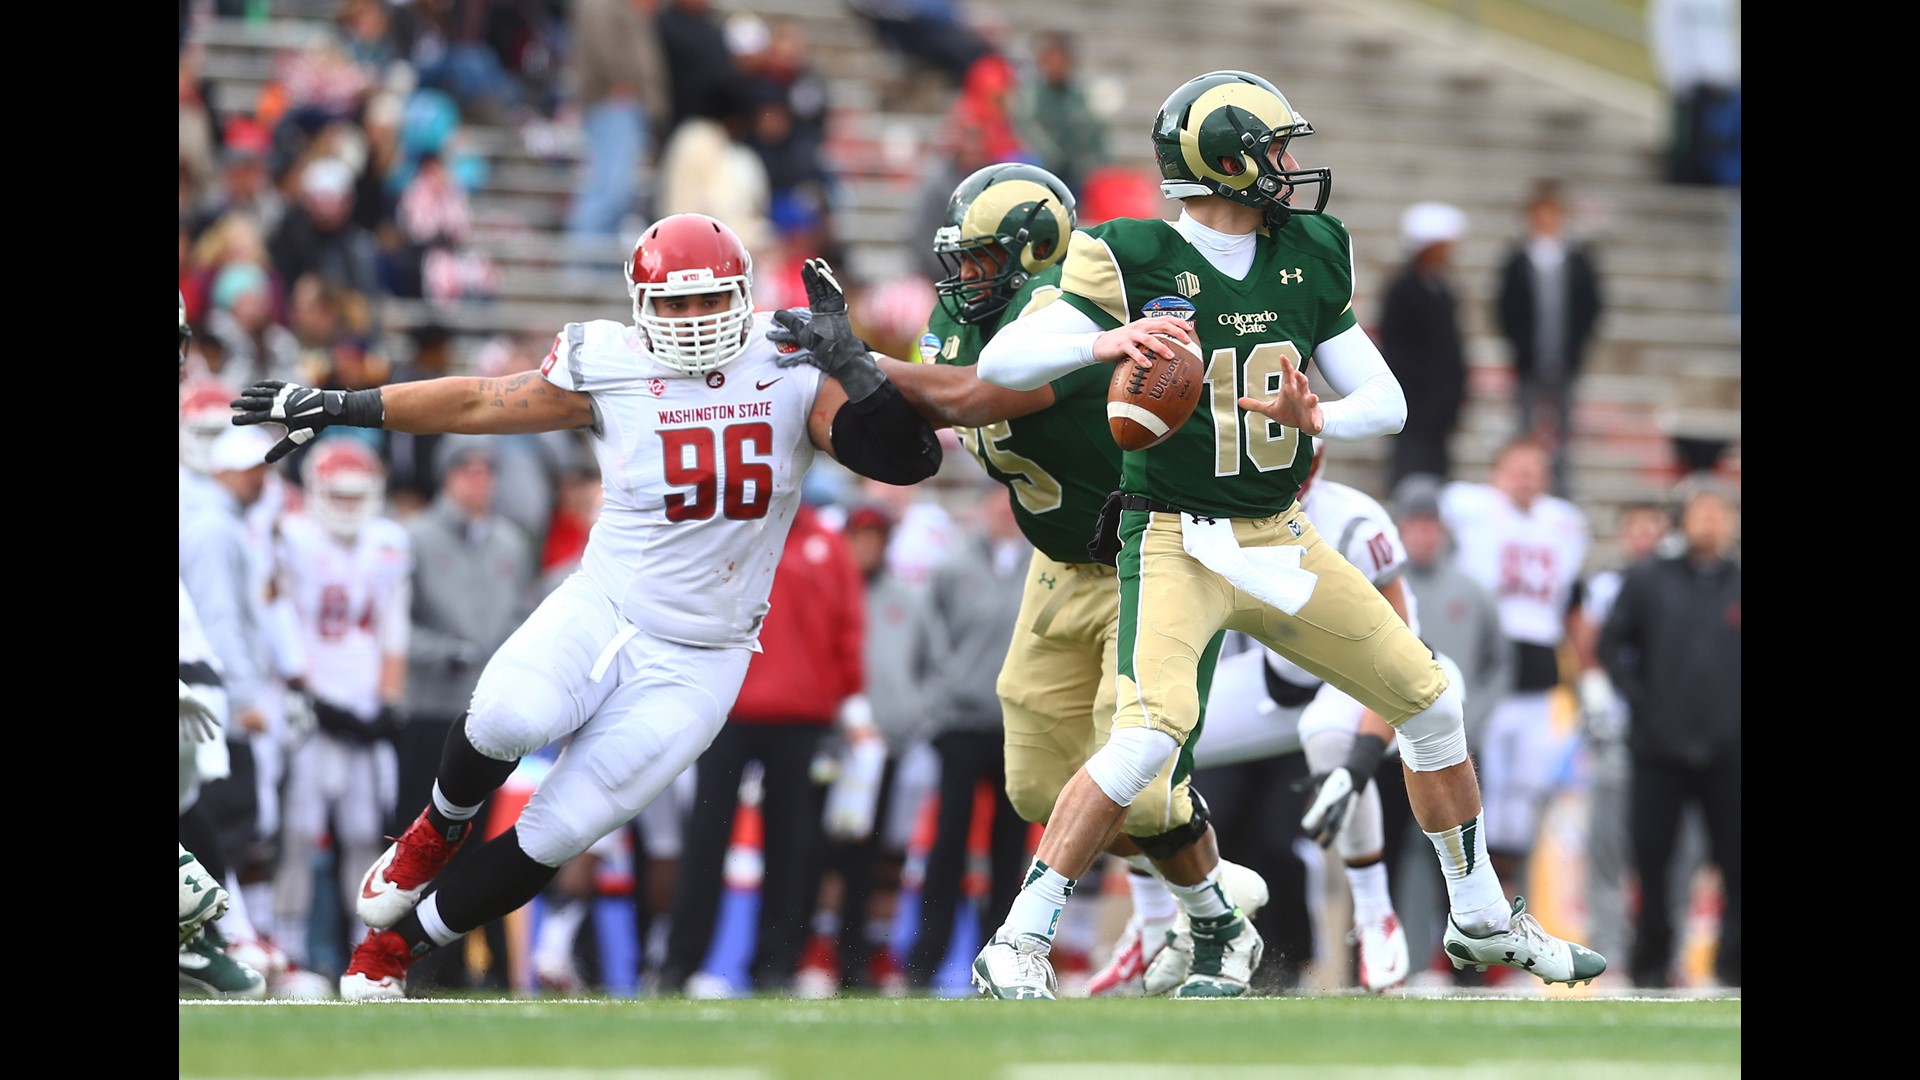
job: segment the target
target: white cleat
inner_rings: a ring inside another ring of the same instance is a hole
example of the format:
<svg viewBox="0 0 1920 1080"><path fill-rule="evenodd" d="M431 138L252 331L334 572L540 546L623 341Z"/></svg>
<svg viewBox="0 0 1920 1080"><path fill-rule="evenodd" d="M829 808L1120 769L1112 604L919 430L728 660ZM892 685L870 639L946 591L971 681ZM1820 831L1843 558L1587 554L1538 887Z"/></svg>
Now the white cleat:
<svg viewBox="0 0 1920 1080"><path fill-rule="evenodd" d="M1450 915L1443 936L1443 947L1455 969L1473 968L1484 972L1490 964L1511 967L1534 974L1548 984L1563 983L1569 986L1591 981L1607 969L1607 961L1603 956L1580 944L1566 941L1549 934L1534 916L1526 912L1524 899L1516 896L1513 903L1511 927L1505 932L1483 937L1470 936L1460 929Z"/></svg>
<svg viewBox="0 0 1920 1080"><path fill-rule="evenodd" d="M1383 918L1357 923L1354 930L1354 940L1358 946L1359 982L1367 990L1378 994L1402 985L1410 975L1410 957L1405 933L1395 913L1388 912Z"/></svg>
<svg viewBox="0 0 1920 1080"><path fill-rule="evenodd" d="M1025 933L1010 933L1003 929L981 949L972 965L972 983L980 993L997 999L1056 999L1057 979L1048 957L1052 944L1043 936Z"/></svg>
<svg viewBox="0 0 1920 1080"><path fill-rule="evenodd" d="M1149 965L1166 947L1173 923L1169 921L1144 922L1135 917L1129 919L1108 963L1088 980L1087 993L1089 997L1140 995L1144 992L1144 976Z"/></svg>
<svg viewBox="0 0 1920 1080"><path fill-rule="evenodd" d="M195 856L183 851L179 857L179 942L183 945L198 936L206 924L219 919L229 907L230 897L221 885L215 881Z"/></svg>

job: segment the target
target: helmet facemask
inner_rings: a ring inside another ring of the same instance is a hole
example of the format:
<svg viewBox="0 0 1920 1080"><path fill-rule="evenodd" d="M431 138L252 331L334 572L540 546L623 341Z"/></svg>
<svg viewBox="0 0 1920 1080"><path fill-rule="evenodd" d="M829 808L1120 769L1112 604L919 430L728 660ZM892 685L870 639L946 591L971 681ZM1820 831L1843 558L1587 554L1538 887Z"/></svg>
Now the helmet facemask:
<svg viewBox="0 0 1920 1080"><path fill-rule="evenodd" d="M670 271L664 283L633 283L633 267L630 260L626 269L636 326L646 335L651 353L664 365L684 375L702 375L715 370L744 351L750 340L753 306L750 278L746 275L719 277L709 267ZM660 298L729 293L730 306L726 310L685 317L668 316L655 310Z"/></svg>

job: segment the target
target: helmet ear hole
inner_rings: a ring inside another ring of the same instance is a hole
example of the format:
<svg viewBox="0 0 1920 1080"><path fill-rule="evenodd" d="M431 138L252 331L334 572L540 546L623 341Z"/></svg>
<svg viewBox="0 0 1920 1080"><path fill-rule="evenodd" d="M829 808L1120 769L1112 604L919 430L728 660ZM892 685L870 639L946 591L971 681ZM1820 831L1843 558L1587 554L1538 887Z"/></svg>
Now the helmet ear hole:
<svg viewBox="0 0 1920 1080"><path fill-rule="evenodd" d="M1217 166L1223 174L1230 176L1237 176L1246 170L1243 160L1239 157L1223 156L1217 160Z"/></svg>

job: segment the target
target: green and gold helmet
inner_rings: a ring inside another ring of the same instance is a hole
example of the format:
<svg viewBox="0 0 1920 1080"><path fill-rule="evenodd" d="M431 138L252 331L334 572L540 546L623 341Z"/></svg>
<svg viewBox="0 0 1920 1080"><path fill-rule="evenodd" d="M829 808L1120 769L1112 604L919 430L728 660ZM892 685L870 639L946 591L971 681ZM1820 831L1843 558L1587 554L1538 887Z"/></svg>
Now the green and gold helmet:
<svg viewBox="0 0 1920 1080"><path fill-rule="evenodd" d="M1324 213L1331 186L1330 169L1287 169L1278 164L1292 138L1314 134L1313 126L1295 111L1273 83L1243 71L1214 71L1189 80L1167 98L1154 122L1153 139L1163 194L1170 199L1212 194L1265 211L1267 225L1278 228L1293 214ZM1310 205L1295 201L1297 187L1314 184L1317 196Z"/></svg>
<svg viewBox="0 0 1920 1080"><path fill-rule="evenodd" d="M962 325L979 323L998 315L1029 278L1063 259L1075 222L1075 198L1062 181L1041 167L1020 163L1000 163L981 168L962 181L951 196L943 222L934 237L934 251L946 273L934 288L948 314Z"/></svg>

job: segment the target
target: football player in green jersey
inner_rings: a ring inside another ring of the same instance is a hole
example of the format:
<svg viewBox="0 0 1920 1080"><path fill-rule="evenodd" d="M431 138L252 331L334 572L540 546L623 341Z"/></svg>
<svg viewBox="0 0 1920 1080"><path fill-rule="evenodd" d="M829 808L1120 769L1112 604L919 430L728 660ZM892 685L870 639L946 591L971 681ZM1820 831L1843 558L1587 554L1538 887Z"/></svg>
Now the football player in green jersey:
<svg viewBox="0 0 1920 1080"><path fill-rule="evenodd" d="M1289 144L1314 130L1272 83L1242 71L1216 71L1191 79L1168 96L1151 134L1166 196L1183 200L1179 220L1119 219L1074 233L1063 265L1060 300L1001 327L979 357L981 379L1018 390L1127 358L1149 365L1163 353L1142 325L1166 321L1155 310L1191 307L1191 339L1205 363L1202 406L1162 444L1123 456L1121 486L1113 497L1121 597L1115 715L1111 736L1063 788L1021 894L974 964L976 985L995 997L1052 997L1051 938L1072 887L1115 833L1133 803L1197 731L1199 677L1209 644L1222 628L1242 630L1384 717L1398 732L1412 810L1434 845L1448 882L1451 913L1443 944L1455 966L1513 965L1554 983L1589 981L1606 967L1599 954L1549 934L1516 897L1510 909L1480 833L1481 802L1462 723L1462 691L1362 573L1319 537L1295 498L1318 439L1359 440L1399 431L1407 415L1404 394L1353 314L1353 257L1346 227L1325 212L1331 172L1298 167ZM1217 889L1208 911L1192 916L1194 959L1177 996L1240 996L1264 946L1227 891ZM1321 404L1304 373L1313 361L1341 399Z"/></svg>
<svg viewBox="0 0 1920 1080"><path fill-rule="evenodd" d="M1087 548L1103 503L1119 483L1121 456L1106 427L1107 369L1086 368L1031 390L1013 391L980 381L972 365L1001 325L1059 299L1060 261L1074 227L1074 197L1056 176L1031 164L1003 163L983 167L957 185L933 245L948 274L934 286L939 299L920 342L918 364L882 358L887 377L933 424L954 426L962 441L993 478L1009 487L1018 524L1034 548L1014 637L996 686L1004 713L1006 786L1010 801L1027 821L1046 822L1064 785L1106 738L1114 715L1119 597L1114 567L1093 560ZM1203 802L1190 791L1191 756L1172 755L1153 782L1130 806L1121 833L1108 848L1142 872L1160 876L1185 901L1210 876L1223 875L1250 914L1267 900L1266 884L1253 870L1220 860ZM1104 969L1089 982L1089 992L1139 992L1146 967L1171 939L1181 949L1174 910L1159 911L1168 893L1152 878L1131 877L1138 892L1152 887ZM831 273L818 264L803 270L811 295L831 287ZM1209 642L1198 686L1202 700L1220 642Z"/></svg>

